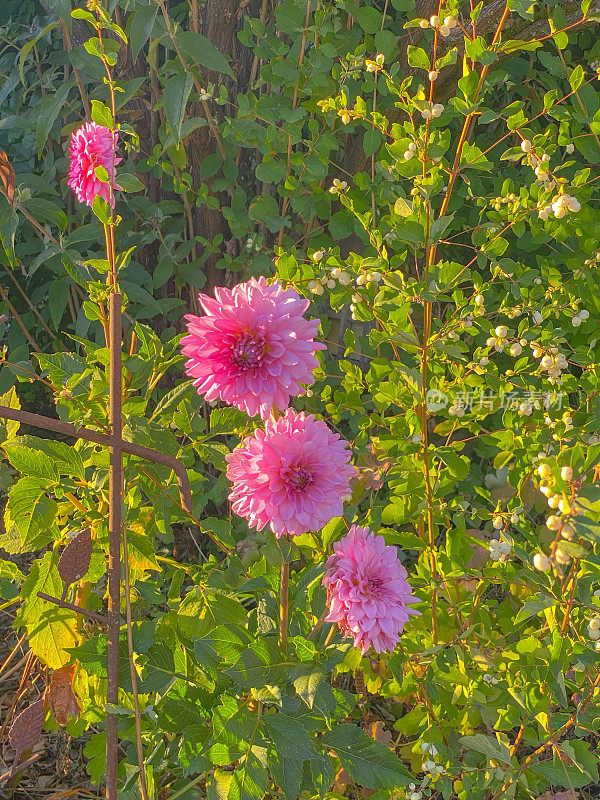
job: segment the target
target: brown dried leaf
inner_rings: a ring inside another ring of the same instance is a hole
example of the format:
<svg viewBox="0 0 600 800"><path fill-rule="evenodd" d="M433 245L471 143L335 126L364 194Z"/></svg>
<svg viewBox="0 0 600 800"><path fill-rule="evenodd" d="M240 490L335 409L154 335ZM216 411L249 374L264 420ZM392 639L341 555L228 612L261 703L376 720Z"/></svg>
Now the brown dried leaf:
<svg viewBox="0 0 600 800"><path fill-rule="evenodd" d="M0 148L0 179L4 186L5 193L12 209L14 206L14 197L16 181L16 176L14 168L9 161L5 151Z"/></svg>
<svg viewBox="0 0 600 800"><path fill-rule="evenodd" d="M15 758L15 764L21 760L22 755L35 746L39 740L42 732L45 718L45 700L43 696L29 706L16 717L11 726L9 733L9 740L16 753Z"/></svg>
<svg viewBox="0 0 600 800"><path fill-rule="evenodd" d="M393 737L391 733L384 728L384 723L380 720L376 720L370 727L368 731L369 735L376 741L380 742L389 747L392 745Z"/></svg>
<svg viewBox="0 0 600 800"><path fill-rule="evenodd" d="M542 795L535 800L577 800L581 797L580 793L573 790L566 790L568 791L555 792L549 791Z"/></svg>
<svg viewBox="0 0 600 800"><path fill-rule="evenodd" d="M72 669L66 666L55 670L52 674L48 690L48 697L52 711L58 724L61 726L67 725L69 715L78 718L81 710L76 697L72 689Z"/></svg>
<svg viewBox="0 0 600 800"><path fill-rule="evenodd" d="M85 575L89 568L92 552L92 547L91 530L88 528L78 534L65 548L62 553L57 566L59 574L63 581L68 585L80 579Z"/></svg>
<svg viewBox="0 0 600 800"><path fill-rule="evenodd" d="M332 787L332 791L342 794L346 788L352 784L352 779L350 775L344 768L340 768L340 769L336 776Z"/></svg>

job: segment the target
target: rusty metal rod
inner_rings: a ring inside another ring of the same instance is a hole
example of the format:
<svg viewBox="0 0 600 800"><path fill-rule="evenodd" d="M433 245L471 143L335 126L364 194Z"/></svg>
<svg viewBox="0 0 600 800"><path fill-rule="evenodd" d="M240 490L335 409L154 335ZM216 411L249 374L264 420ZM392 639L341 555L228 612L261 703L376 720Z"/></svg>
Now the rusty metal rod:
<svg viewBox="0 0 600 800"><path fill-rule="evenodd" d="M121 510L124 484L123 475L122 424L122 293L112 292L109 298L110 359L109 364L109 419L111 432L109 474L109 545L108 568L108 648L107 705L114 707L118 705L119 677L119 652L121 573ZM106 800L117 800L118 736L118 717L112 712L107 712L106 773Z"/></svg>
<svg viewBox="0 0 600 800"><path fill-rule="evenodd" d="M108 624L108 617L84 608L60 598L56 598L47 594L42 592L38 592L37 595L39 598L51 603L55 604L61 608L75 611L76 613L85 615L101 624Z"/></svg>
<svg viewBox="0 0 600 800"><path fill-rule="evenodd" d="M56 419L33 413L0 405L0 418L18 422L98 444L107 447L111 446L111 436L86 427L79 427ZM122 440L122 452L140 457L157 464L168 467L174 471L178 481L182 505L188 513L193 513L191 492L186 469L182 462L178 459L147 447Z"/></svg>
<svg viewBox="0 0 600 800"><path fill-rule="evenodd" d="M33 755L24 761L14 765L6 772L0 775L0 787L7 781L12 778L24 769L39 760L43 753L44 752L38 752Z"/></svg>

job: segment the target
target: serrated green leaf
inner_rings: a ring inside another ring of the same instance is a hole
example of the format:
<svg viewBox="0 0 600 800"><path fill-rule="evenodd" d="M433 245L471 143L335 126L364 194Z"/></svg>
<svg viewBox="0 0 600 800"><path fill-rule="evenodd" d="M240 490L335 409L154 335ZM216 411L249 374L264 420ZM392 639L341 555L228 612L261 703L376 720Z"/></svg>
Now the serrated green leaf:
<svg viewBox="0 0 600 800"><path fill-rule="evenodd" d="M15 625L27 628L29 647L42 663L52 669L56 669L70 662L71 657L69 649L76 646L79 641L77 615L72 611L61 608L38 597L38 591L54 597L61 597L63 582L58 573L55 561L56 554L48 552L42 558L33 562L28 576L21 586L21 595L22 603L17 614Z"/></svg>
<svg viewBox="0 0 600 800"><path fill-rule="evenodd" d="M490 759L509 765L511 764L511 760L509 748L505 744L483 734L476 734L468 736L462 736L460 739L461 744L468 749L474 750L485 755Z"/></svg>
<svg viewBox="0 0 600 800"><path fill-rule="evenodd" d="M25 476L15 483L10 491L4 514L5 528L13 547L15 538L13 530L13 525L19 532L21 552L31 552L43 547L57 537L58 531L55 522L57 511L56 502L45 495L46 481L30 476Z"/></svg>
<svg viewBox="0 0 600 800"><path fill-rule="evenodd" d="M338 724L330 731L326 731L321 740L323 746L336 752L343 766L358 784L372 789L393 790L415 781L396 754L380 742L374 740L365 731L353 724Z"/></svg>

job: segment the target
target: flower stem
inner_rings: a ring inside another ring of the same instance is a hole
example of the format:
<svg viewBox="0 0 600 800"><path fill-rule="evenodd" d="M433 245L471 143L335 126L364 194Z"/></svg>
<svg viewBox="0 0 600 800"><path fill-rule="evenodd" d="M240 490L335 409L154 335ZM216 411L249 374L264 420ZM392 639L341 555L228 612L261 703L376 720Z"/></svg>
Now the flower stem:
<svg viewBox="0 0 600 800"><path fill-rule="evenodd" d="M287 647L289 617L289 562L284 560L281 567L280 586L280 617L279 640L281 649L285 654Z"/></svg>
<svg viewBox="0 0 600 800"><path fill-rule="evenodd" d="M309 633L306 639L312 639L315 634L319 631L329 613L329 608L326 608L322 615L319 618Z"/></svg>

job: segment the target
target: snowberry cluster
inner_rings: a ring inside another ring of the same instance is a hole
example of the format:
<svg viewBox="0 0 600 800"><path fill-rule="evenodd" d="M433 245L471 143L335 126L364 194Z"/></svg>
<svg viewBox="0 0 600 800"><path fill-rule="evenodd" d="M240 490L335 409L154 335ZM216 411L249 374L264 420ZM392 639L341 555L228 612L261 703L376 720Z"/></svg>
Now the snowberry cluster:
<svg viewBox="0 0 600 800"><path fill-rule="evenodd" d="M551 203L544 206L538 212L540 220L546 221L552 213L557 220L565 217L568 212L577 213L581 208L580 202L574 197L568 194L556 194L553 198Z"/></svg>
<svg viewBox="0 0 600 800"><path fill-rule="evenodd" d="M448 412L450 416L455 416L461 418L465 415L466 411L464 407L465 406L453 404L448 408Z"/></svg>
<svg viewBox="0 0 600 800"><path fill-rule="evenodd" d="M424 119L435 118L440 117L444 110L444 106L440 103L436 103L422 109L421 114Z"/></svg>
<svg viewBox="0 0 600 800"><path fill-rule="evenodd" d="M495 211L500 211L502 206L503 205L510 204L513 212L517 210L520 204L520 199L515 193L511 193L506 196L497 197L493 202L493 207Z"/></svg>
<svg viewBox="0 0 600 800"><path fill-rule="evenodd" d="M416 153L417 149L416 143L410 142L406 150L403 155L404 160L408 161L411 160Z"/></svg>
<svg viewBox="0 0 600 800"><path fill-rule="evenodd" d="M329 189L330 194L337 194L341 193L345 191L348 185L346 181L341 181L337 178L333 180L332 185Z"/></svg>
<svg viewBox="0 0 600 800"><path fill-rule="evenodd" d="M560 545L560 537L568 541L573 541L576 532L566 518L573 513L570 501L565 493L560 493L553 491L554 481L550 464L542 463L537 468L537 473L540 478L540 492L546 496L549 508L559 513L549 515L546 520L546 528L557 535L551 546L552 558L541 552L535 555L533 561L534 567L539 571L545 572L549 570L553 563L559 566L569 565L571 557ZM572 467L563 466L560 473L562 481L570 485L574 475Z"/></svg>
<svg viewBox="0 0 600 800"><path fill-rule="evenodd" d="M507 541L502 541L494 538L489 541L489 547L490 557L492 561L505 563L507 561L512 549L511 543Z"/></svg>
<svg viewBox="0 0 600 800"><path fill-rule="evenodd" d="M451 30L459 24L453 16L446 16L441 18L437 15L432 15L429 20L423 18L419 23L421 28L425 29L429 28L438 29L440 34L445 37L449 35Z"/></svg>
<svg viewBox="0 0 600 800"><path fill-rule="evenodd" d="M486 341L486 345L489 347L493 347L497 352L502 352L507 343L506 339L508 334L507 326L501 325L495 328L495 336L489 337Z"/></svg>
<svg viewBox="0 0 600 800"><path fill-rule="evenodd" d="M432 743L427 743L425 742L420 745L424 755L424 759L422 766L423 771L430 774L432 776L444 773L444 767L436 764L434 760L438 753L436 746ZM425 754L429 755L425 760Z"/></svg>
<svg viewBox="0 0 600 800"><path fill-rule="evenodd" d="M366 59L365 64L366 71L371 73L375 73L379 71L383 68L385 58L383 54L377 54L375 60Z"/></svg>
<svg viewBox="0 0 600 800"><path fill-rule="evenodd" d="M587 320L589 317L589 311L585 309L581 309L574 314L572 318L571 323L574 327L579 327L581 324L581 322Z"/></svg>
<svg viewBox="0 0 600 800"><path fill-rule="evenodd" d="M309 291L319 296L323 294L325 287L331 290L335 289L338 281L343 286L349 285L352 281L351 275L346 271L336 267L332 269L325 275L315 278L308 282L307 287ZM323 250L318 250L313 253L311 259L315 264L319 264L326 255L327 257L327 252Z"/></svg>

